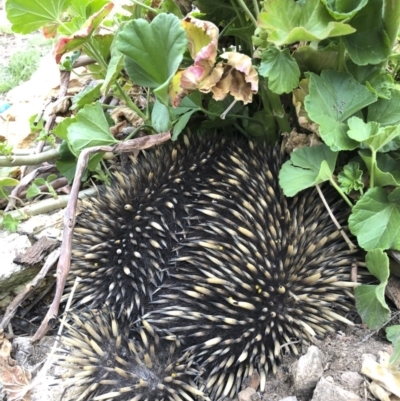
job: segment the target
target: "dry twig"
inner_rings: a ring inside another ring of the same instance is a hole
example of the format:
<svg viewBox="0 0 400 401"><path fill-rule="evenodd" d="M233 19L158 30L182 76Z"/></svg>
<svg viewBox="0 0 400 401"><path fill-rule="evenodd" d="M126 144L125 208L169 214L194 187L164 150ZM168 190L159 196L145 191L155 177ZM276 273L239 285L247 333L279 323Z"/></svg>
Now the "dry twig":
<svg viewBox="0 0 400 401"><path fill-rule="evenodd" d="M334 215L321 190L319 184L315 185L315 186L321 199L323 202L333 222L337 228L340 232L343 238L346 242L348 244L349 248L351 251L357 248L352 242L349 238L346 233L340 225Z"/></svg>
<svg viewBox="0 0 400 401"><path fill-rule="evenodd" d="M7 308L1 323L0 324L0 331L5 329L11 320L14 316L18 308L22 303L29 295L42 281L46 276L48 272L58 259L60 254L60 247L51 252L48 256L46 262L40 271L29 284L26 285L25 290L16 296Z"/></svg>
<svg viewBox="0 0 400 401"><path fill-rule="evenodd" d="M111 146L100 146L84 149L79 156L77 166L76 173L67 207L65 212L63 233L61 251L56 274L57 280L55 297L46 315L39 328L31 340L36 341L42 338L48 330L50 320L57 317L59 306L64 289L66 281L70 268L70 264L72 245L72 236L76 218L76 211L79 189L82 175L86 168L90 155L101 152L129 153L136 150L146 149L162 143L170 139L171 135L169 132L156 135L142 137L130 140Z"/></svg>

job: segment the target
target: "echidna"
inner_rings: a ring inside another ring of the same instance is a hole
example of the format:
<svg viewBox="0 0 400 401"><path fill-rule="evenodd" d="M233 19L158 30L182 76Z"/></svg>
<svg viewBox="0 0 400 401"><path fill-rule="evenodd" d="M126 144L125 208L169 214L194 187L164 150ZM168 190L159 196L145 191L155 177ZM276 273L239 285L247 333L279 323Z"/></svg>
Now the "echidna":
<svg viewBox="0 0 400 401"><path fill-rule="evenodd" d="M179 341L169 341L161 340L153 331L148 332L145 328L131 329L129 324L123 320L118 321L113 312L106 311L97 312L82 312L78 315L70 312L73 323L66 323L67 333L63 335L62 340L64 354L59 355L57 363L66 371L58 378L68 385L73 386L74 392L68 397L72 401L100 400L137 401L180 401L209 400L197 386L194 381L199 379L199 372L190 365L190 361L185 362L185 356L179 353Z"/></svg>
<svg viewBox="0 0 400 401"><path fill-rule="evenodd" d="M134 320L139 316L157 332L176 335L186 345L191 360L205 369L206 388L213 400L222 395L234 396L243 380L255 370L259 370L263 391L268 370L274 371L282 351L289 350L297 355L297 341L334 331L341 322L350 323L344 316L352 307L350 268L359 255L350 250L331 220L316 191L308 190L293 198L284 198L277 179L283 156L275 147L264 144L256 146L252 141L213 137L187 139L176 145L169 145L146 152L130 170L116 173L112 187L102 192L92 205L86 207L75 236L75 259L71 274L83 277L84 285L78 293L82 303L98 308L105 303L119 315L125 314ZM324 192L339 223L345 224L348 212L344 203L329 189Z"/></svg>
<svg viewBox="0 0 400 401"><path fill-rule="evenodd" d="M142 154L138 162L125 170L115 172L111 187L101 190L98 197L85 201L82 214L78 219L74 234L73 259L69 285L73 283L75 276L82 277L82 282L74 299L95 309L107 304L121 315L122 313L135 319L141 314L168 271L170 259L176 255L174 248L184 236L189 211L186 205L193 198L196 181L212 174L211 159L213 153L220 153L225 141L214 143L210 138L202 144L203 149L195 154L187 141L173 147L169 146L158 147Z"/></svg>

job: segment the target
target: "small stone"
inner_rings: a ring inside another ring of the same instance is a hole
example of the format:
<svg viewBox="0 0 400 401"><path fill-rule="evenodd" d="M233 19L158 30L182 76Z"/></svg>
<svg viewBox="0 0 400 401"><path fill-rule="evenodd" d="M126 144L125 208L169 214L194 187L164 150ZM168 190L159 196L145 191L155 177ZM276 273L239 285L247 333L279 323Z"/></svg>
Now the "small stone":
<svg viewBox="0 0 400 401"><path fill-rule="evenodd" d="M242 384L242 388L245 388L250 387L256 390L259 387L260 383L260 377L257 371L254 371L251 376L247 377L243 382Z"/></svg>
<svg viewBox="0 0 400 401"><path fill-rule="evenodd" d="M371 359L376 362L377 361L377 357L373 354L362 354L362 362L363 362L367 359Z"/></svg>
<svg viewBox="0 0 400 401"><path fill-rule="evenodd" d="M250 396L250 400L253 401L261 401L261 397L259 393L257 392L255 393Z"/></svg>
<svg viewBox="0 0 400 401"><path fill-rule="evenodd" d="M357 395L338 386L336 384L332 383L324 378L321 378L316 387L311 401L362 401Z"/></svg>
<svg viewBox="0 0 400 401"><path fill-rule="evenodd" d="M238 400L241 401L253 401L251 397L254 394L256 394L256 390L250 387L247 387L247 388L243 390L238 393Z"/></svg>
<svg viewBox="0 0 400 401"><path fill-rule="evenodd" d="M310 346L306 354L299 359L293 366L292 371L294 387L296 395L300 397L307 397L311 395L313 390L323 374L325 361L325 355L315 346Z"/></svg>
<svg viewBox="0 0 400 401"><path fill-rule="evenodd" d="M297 398L298 397L292 396L288 397L283 398L285 399L278 400L281 401L298 401Z"/></svg>
<svg viewBox="0 0 400 401"><path fill-rule="evenodd" d="M360 387L364 380L363 376L356 372L344 372L341 376L341 378L349 387L356 388Z"/></svg>

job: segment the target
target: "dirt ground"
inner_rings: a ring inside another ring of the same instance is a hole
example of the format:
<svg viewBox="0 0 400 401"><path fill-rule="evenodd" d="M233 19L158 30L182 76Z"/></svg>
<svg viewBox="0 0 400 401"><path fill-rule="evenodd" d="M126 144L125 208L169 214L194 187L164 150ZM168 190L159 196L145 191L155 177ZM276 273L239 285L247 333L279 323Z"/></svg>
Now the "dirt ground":
<svg viewBox="0 0 400 401"><path fill-rule="evenodd" d="M391 352L391 346L389 342L385 340L384 333L372 331L362 327L362 325L356 325L355 327L346 329L345 331L330 335L323 340L319 341L315 344L324 354L326 359L324 377L332 377L335 384L358 395L363 400L377 400L368 390L369 381L365 379L361 386L355 387L350 387L342 377L343 373L348 372L361 372L362 358L363 354L370 354L377 356L379 351ZM294 395L291 379L290 370L293 364L298 358L294 356L284 358L276 376L270 375L267 380L267 386L268 390L264 395L263 401L272 401L281 400L282 398ZM309 398L297 398L302 401L309 401ZM304 347L303 353L307 352L307 347Z"/></svg>

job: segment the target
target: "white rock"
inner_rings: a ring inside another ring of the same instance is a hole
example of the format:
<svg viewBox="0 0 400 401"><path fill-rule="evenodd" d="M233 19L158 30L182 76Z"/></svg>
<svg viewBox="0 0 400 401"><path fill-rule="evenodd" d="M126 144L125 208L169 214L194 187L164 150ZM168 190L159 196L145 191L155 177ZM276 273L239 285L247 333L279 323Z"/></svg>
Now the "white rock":
<svg viewBox="0 0 400 401"><path fill-rule="evenodd" d="M341 375L341 379L350 387L357 388L364 382L364 378L359 373L355 372L345 372Z"/></svg>
<svg viewBox="0 0 400 401"><path fill-rule="evenodd" d="M324 378L321 378L316 387L311 401L361 401L361 399L355 394L349 391L345 390L333 383Z"/></svg>
<svg viewBox="0 0 400 401"><path fill-rule="evenodd" d="M306 397L310 395L323 374L325 362L325 355L315 346L310 346L306 354L297 361L292 369L294 387L296 395L300 397Z"/></svg>
<svg viewBox="0 0 400 401"><path fill-rule="evenodd" d="M250 401L252 400L251 396L256 393L256 390L250 387L247 387L247 388L243 390L238 393L238 400L241 401Z"/></svg>

